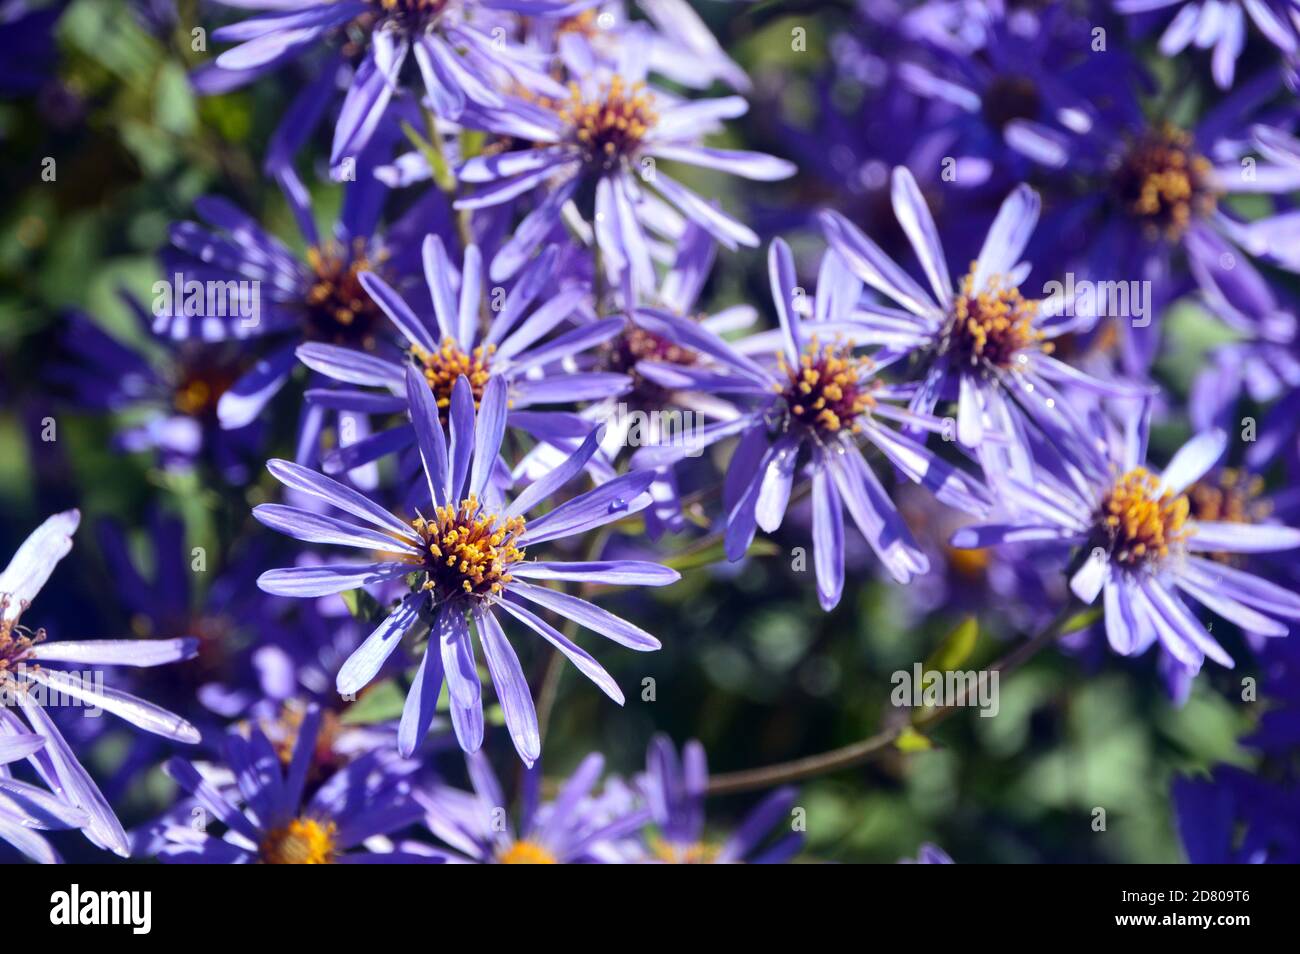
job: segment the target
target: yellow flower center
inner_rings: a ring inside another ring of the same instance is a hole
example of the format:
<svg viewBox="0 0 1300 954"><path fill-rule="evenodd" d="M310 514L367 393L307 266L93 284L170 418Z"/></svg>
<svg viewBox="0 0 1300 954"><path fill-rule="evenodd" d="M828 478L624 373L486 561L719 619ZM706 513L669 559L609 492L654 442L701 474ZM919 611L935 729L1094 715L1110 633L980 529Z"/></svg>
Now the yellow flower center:
<svg viewBox="0 0 1300 954"><path fill-rule="evenodd" d="M335 841L337 826L332 822L322 823L310 818L297 818L284 827L270 832L259 847L262 862L268 864L335 864Z"/></svg>
<svg viewBox="0 0 1300 954"><path fill-rule="evenodd" d="M218 403L223 394L233 385L240 375L242 369L234 365L209 362L188 362L180 369L173 391L173 404L177 411L191 417L215 416Z"/></svg>
<svg viewBox="0 0 1300 954"><path fill-rule="evenodd" d="M480 346L467 353L451 338L444 338L436 351L429 351L418 345L411 345L411 353L435 397L436 403L444 419L447 415L454 386L460 375L467 378L477 410L490 376L490 364L496 345Z"/></svg>
<svg viewBox="0 0 1300 954"><path fill-rule="evenodd" d="M573 141L581 148L588 163L609 168L619 159L632 155L649 131L659 121L652 95L641 82L627 86L621 76L615 75L601 94L591 100L585 100L577 83L570 83L570 99L557 110L560 118L568 124Z"/></svg>
<svg viewBox="0 0 1300 954"><path fill-rule="evenodd" d="M702 842L687 844L677 844L658 837L651 842L652 853L660 861L671 864L715 864L721 850L720 846Z"/></svg>
<svg viewBox="0 0 1300 954"><path fill-rule="evenodd" d="M423 565L426 575L423 589L433 590L444 599L460 593L480 597L499 594L512 579L509 568L524 558L525 551L515 545L526 528L523 517L500 518L497 514L484 513L476 496L472 495L454 507L449 505L436 508L432 520L419 516L411 523L424 545Z"/></svg>
<svg viewBox="0 0 1300 954"><path fill-rule="evenodd" d="M977 291L974 286L974 263L971 272L964 277L960 293L956 297L944 347L955 355L959 363L979 364L986 363L998 368L1013 368L1017 353L1028 348L1036 348L1046 353L1052 351L1052 343L1044 341L1045 335L1034 327L1039 303L1023 298L1016 286L1003 286L1001 276L993 276L985 289Z"/></svg>
<svg viewBox="0 0 1300 954"><path fill-rule="evenodd" d="M305 333L309 339L371 350L376 342L376 333L385 322L382 311L368 295L358 278L360 272L375 271L382 261L370 262L364 238L356 238L349 250L332 241L308 249L306 256L314 277L305 299Z"/></svg>
<svg viewBox="0 0 1300 954"><path fill-rule="evenodd" d="M1181 543L1188 536L1185 524L1189 516L1190 503L1187 496L1161 489L1159 479L1140 466L1125 474L1117 480L1103 500L1100 512L1100 521L1109 539L1112 560L1133 567L1162 560L1168 556L1171 548Z"/></svg>
<svg viewBox="0 0 1300 954"><path fill-rule="evenodd" d="M1191 486L1187 491L1192 519L1199 520L1252 524L1267 518L1272 510L1270 503L1259 499L1264 489L1263 477L1250 475L1234 468L1224 468L1215 475L1208 475ZM1232 565L1243 562L1238 555L1224 552L1204 554L1216 562Z"/></svg>
<svg viewBox="0 0 1300 954"><path fill-rule="evenodd" d="M10 677L13 670L23 662L34 645L44 640L46 635L42 628L34 632L20 625L19 620L22 610L26 609L25 605L20 606L20 613L12 618L3 618L13 601L9 594L0 594L0 683L4 683Z"/></svg>
<svg viewBox="0 0 1300 954"><path fill-rule="evenodd" d="M783 352L778 354L778 366L789 382L776 386L795 419L823 434L833 434L846 427L857 431L856 419L874 406L875 400L871 393L872 388L859 380L862 371L870 366L869 359L852 357L850 345L842 342L820 345L814 336L805 348L797 366L790 367Z"/></svg>
<svg viewBox="0 0 1300 954"><path fill-rule="evenodd" d="M1121 163L1114 177L1114 187L1120 203L1131 214L1144 221L1144 229L1152 239L1162 236L1170 240L1178 239L1195 215L1209 214L1216 206L1217 196L1209 180L1212 167L1206 158L1194 152L1191 135L1166 123L1133 143Z"/></svg>
<svg viewBox="0 0 1300 954"><path fill-rule="evenodd" d="M497 859L499 864L557 864L556 859L549 851L537 843L525 839L513 842L510 847L500 852Z"/></svg>

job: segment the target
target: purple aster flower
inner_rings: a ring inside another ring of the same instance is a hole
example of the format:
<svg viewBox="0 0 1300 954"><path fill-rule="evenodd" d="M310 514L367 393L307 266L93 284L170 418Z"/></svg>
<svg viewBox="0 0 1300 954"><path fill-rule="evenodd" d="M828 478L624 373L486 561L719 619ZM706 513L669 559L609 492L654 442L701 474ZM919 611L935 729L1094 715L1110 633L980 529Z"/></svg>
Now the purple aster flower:
<svg viewBox="0 0 1300 954"><path fill-rule="evenodd" d="M231 731L225 739L225 759L234 786L222 785L213 770L175 757L166 764L167 773L191 795L198 812L187 802L135 836L135 855L156 856L163 862L232 864L435 863L443 859L432 855L364 850L363 843L372 838L387 835L418 822L422 812L410 796L411 785L403 773L383 764L382 753L373 753L349 764L317 786L308 786L322 717L318 707L307 709L287 761L257 725L250 728L247 736ZM220 836L207 826L220 825Z"/></svg>
<svg viewBox="0 0 1300 954"><path fill-rule="evenodd" d="M565 18L534 18L527 22L531 39L544 50L556 51L570 44L579 48L578 57L614 65L628 30L639 31L647 48L648 70L686 88L707 89L719 80L741 93L749 89L749 80L741 67L727 55L699 15L686 0L638 0L635 7L651 21L631 21L625 4L618 0L593 5Z"/></svg>
<svg viewBox="0 0 1300 954"><path fill-rule="evenodd" d="M622 859L616 844L643 828L649 819L649 812L630 805L623 799L594 792L605 763L600 753L589 754L563 783L552 802L540 801L541 767L537 763L524 772L517 824L509 820L505 796L488 760L480 752L466 755L471 793L440 783L417 790L415 797L425 808L425 823L435 836L452 850L449 862L518 864L616 863Z"/></svg>
<svg viewBox="0 0 1300 954"><path fill-rule="evenodd" d="M631 284L633 296L654 286L651 230L671 240L681 235L682 217L699 224L727 248L759 245L755 233L667 175L656 163L664 159L715 169L757 180L776 180L793 175L794 165L769 155L704 147L701 138L720 129L720 121L743 115L747 104L739 97L686 101L645 85L647 64L644 37L628 34L614 70L576 56L577 48L562 48L572 80L567 98L542 102L511 98L502 109L467 112L464 123L536 144L531 148L468 159L457 171L462 182L484 186L475 195L457 200L457 208L474 209L499 205L545 184L545 196L524 218L511 239L494 256L489 273L498 281L515 274L549 235L572 200L583 213L613 285Z"/></svg>
<svg viewBox="0 0 1300 954"><path fill-rule="evenodd" d="M207 462L230 482L241 483L248 478L248 461L265 433L256 420L232 431L220 427L216 411L223 394L248 370L251 360L233 343L213 347L194 342L166 342L172 352L161 362L107 334L92 318L76 311L68 316L68 330L61 340L70 357L67 363L56 364L47 372L47 380L66 388L80 407L126 414L129 422L115 437L114 446L131 453L154 452L166 470L188 470ZM122 298L146 335L152 338L153 317L135 297L123 293Z"/></svg>
<svg viewBox="0 0 1300 954"><path fill-rule="evenodd" d="M1141 78L1135 62L1123 49L1108 49L1100 55L1094 48L1096 16L1082 14L1070 4L1050 4L1030 13L998 0L982 0L960 6L959 21L963 29L971 28L979 38L966 52L954 55L953 43L936 30L921 31L919 49L906 49L895 72L900 82L919 97L948 106L948 111L932 111L926 115L926 127L945 142L944 161L951 166L958 188L1020 181L1027 176L1034 151L1057 127L1086 132L1104 114L1116 113L1127 121L1140 120L1141 112L1131 91Z"/></svg>
<svg viewBox="0 0 1300 954"><path fill-rule="evenodd" d="M771 793L744 819L730 836L719 844L706 839L704 802L707 794L708 772L705 751L699 741L691 740L684 745L680 760L670 738L659 734L648 747L646 773L637 780L649 808L656 830L647 834L646 861L673 864L778 864L786 862L801 850L804 840L803 832L794 830L779 834L791 819L791 811L796 799L796 790L785 786Z"/></svg>
<svg viewBox="0 0 1300 954"><path fill-rule="evenodd" d="M1300 3L1295 0L1246 0L1240 3L1215 0L1114 0L1114 9L1125 15L1143 15L1156 11L1177 10L1159 38L1159 50L1164 56L1175 57L1192 45L1202 50L1212 49L1211 70L1216 85L1221 89L1229 89L1233 84L1237 63L1245 47L1249 20L1255 29L1282 53L1288 66L1294 67L1300 48Z"/></svg>
<svg viewBox="0 0 1300 954"><path fill-rule="evenodd" d="M1295 806L1300 794L1293 783L1269 781L1231 767L1221 766L1208 778L1180 778L1173 783L1172 794L1179 832L1189 861L1194 864L1295 864L1300 862L1300 833Z"/></svg>
<svg viewBox="0 0 1300 954"><path fill-rule="evenodd" d="M25 0L8 0L0 6L0 97L8 98L31 95L37 92L54 77L59 58L54 33L55 28L67 5L67 0L63 0L35 9Z"/></svg>
<svg viewBox="0 0 1300 954"><path fill-rule="evenodd" d="M1140 312L1120 302L1117 315L1108 296L1072 302L1082 331L1096 334L1118 330L1126 372L1144 378L1159 346L1162 315L1170 303L1200 284L1212 305L1225 298L1239 317L1274 316L1279 309L1268 300L1269 284L1251 263L1252 256L1296 270L1300 257L1288 254L1300 232L1300 215L1281 213L1247 221L1230 208L1239 195L1285 196L1300 186L1300 169L1267 157L1261 162L1251 157L1250 127L1281 88L1276 71L1265 71L1204 113L1193 128L1183 129L1169 121L1128 120L1107 114L1082 133L1061 126L1030 153L1040 164L1059 173L1068 169L1078 191L1057 190L1043 226L1044 254L1089 284L1123 279L1149 299Z"/></svg>
<svg viewBox="0 0 1300 954"><path fill-rule="evenodd" d="M483 739L483 701L468 623L474 625L513 740L522 759L531 764L541 752L537 720L528 684L497 617L502 611L547 640L620 705L624 697L613 679L591 656L537 615L528 604L551 610L638 652L660 648L655 637L589 602L525 580L573 580L611 584L667 585L679 578L676 572L656 564L634 561L575 563L526 559L527 548L585 532L645 509L653 473L636 473L614 478L530 520L524 516L579 474L595 452L601 435L597 429L565 462L508 502L493 478L509 408L504 378L491 379L476 414L468 379L457 379L445 426L426 378L412 366L406 370L406 392L429 493L425 510L398 517L360 493L322 475L286 461L272 460L267 466L280 482L365 522L366 526L284 505L260 505L253 513L263 524L302 541L379 551L385 558L352 565L302 566L267 571L258 581L265 592L310 598L407 577L411 590L352 655L338 673L337 691L348 696L368 684L408 631L423 623L432 629L399 726L399 749L409 755L430 726L444 677L449 689L453 726L464 750L477 751Z"/></svg>
<svg viewBox="0 0 1300 954"><path fill-rule="evenodd" d="M221 427L236 430L254 421L285 386L297 364L295 350L302 342L325 342L369 353L395 348L396 332L359 282L361 272L377 271L396 283L418 269L418 249L411 229L419 221L422 235L437 221L442 197L432 191L380 237L376 226L386 190L372 175L366 175L346 184L342 209L330 237L317 231L308 194L283 177L280 181L308 251L301 258L226 199L209 196L196 201L196 210L212 229L191 221L174 225L170 231L174 249L163 255L173 300L156 302L154 330L165 337L209 343L258 339L265 342L260 359L223 392L216 406ZM327 412L323 406L306 406L300 415L296 455L303 460L314 460ZM344 410L339 412L341 444L360 440L369 434L368 416ZM194 281L204 290L234 296L211 315L205 302L195 310L186 291Z"/></svg>
<svg viewBox="0 0 1300 954"><path fill-rule="evenodd" d="M46 739L45 747L31 756L39 772L54 793L89 814L84 830L91 842L126 857L128 850L126 835L105 798L78 760L43 704L67 704L105 710L146 731L181 743L199 742L198 730L179 716L132 695L103 685L98 673L66 671L60 665L152 667L192 658L197 647L193 639L139 640L102 640L47 642L44 629L31 630L18 622L48 579L57 563L69 552L81 516L75 509L51 516L22 544L0 577L0 692L23 714L32 730Z"/></svg>
<svg viewBox="0 0 1300 954"><path fill-rule="evenodd" d="M860 434L909 479L926 487L945 503L983 515L990 502L981 484L927 450L920 442L883 424L888 419L922 430L942 431L942 421L892 404L910 399L911 387L890 385L875 377L876 363L853 355L853 343L872 334L851 317L863 290L835 252L823 257L814 305L806 318L789 247L779 238L771 246L768 269L781 329L746 340L743 352L699 325L666 312L645 309L638 313L639 325L710 360L706 365L680 365L645 359L636 365L639 373L664 387L690 388L748 399L751 408L736 418L709 425L664 446L642 448L633 459L638 466L662 466L728 437L740 435L724 484L723 503L727 513L725 550L732 561L743 557L758 527L772 534L782 523L797 472L805 469L812 477L814 560L820 604L828 610L838 604L844 581L844 508L893 578L904 583L928 569L928 562L854 439ZM770 349L776 353L776 362L759 363L749 353Z"/></svg>
<svg viewBox="0 0 1300 954"><path fill-rule="evenodd" d="M552 279L557 255L553 248L537 258L508 292L486 328L483 319L483 281L481 255L476 245L467 247L462 271L457 276L440 238L431 234L424 240L423 259L435 322L423 320L384 279L374 272L360 272L359 283L403 337L400 351L388 356L368 354L320 341L299 346L297 356L309 367L343 384L380 387L387 393L341 388L309 392L309 399L334 409L366 413L407 411L406 368L413 367L424 377L444 423L449 419L455 386L462 377L468 382L474 407L479 408L489 382L499 379L505 383L508 405L506 424L521 429L541 441L560 443L572 451L594 426L575 415L544 408L549 405L601 399L625 392L631 384L625 374L599 372L567 373L559 366L549 369L617 335L623 324L619 318L602 319L552 337L552 332L568 320L589 293L584 285L567 286L546 301L537 301L544 285ZM415 445L415 428L408 422L333 453L324 461L327 473L351 470L380 456Z"/></svg>
<svg viewBox="0 0 1300 954"><path fill-rule="evenodd" d="M954 864L952 858L942 849L936 845L927 842L922 844L915 859L908 858L902 859L900 863L911 864Z"/></svg>
<svg viewBox="0 0 1300 954"><path fill-rule="evenodd" d="M366 150L393 97L405 90L404 67L412 53L427 97L439 116L455 120L469 103L495 108L503 103L497 89L509 82L540 93L554 95L559 87L545 72L544 62L504 37L514 22L509 15L561 16L591 4L581 0L411 0L228 0L227 6L266 9L270 13L214 30L213 39L238 43L218 56L215 63L196 74L194 80L201 93L223 92L242 85L323 46L328 50L314 74L321 78L307 89L312 104L303 107L318 112L341 84L348 86L334 131L329 163L334 170Z"/></svg>
<svg viewBox="0 0 1300 954"><path fill-rule="evenodd" d="M18 719L5 710L0 708L0 839L34 861L49 864L62 862L57 852L39 832L81 827L89 822L89 816L83 810L67 804L39 787L14 778L9 765L23 759L31 760L45 745L44 737L25 731Z"/></svg>
<svg viewBox="0 0 1300 954"><path fill-rule="evenodd" d="M822 225L829 241L855 276L899 307L862 306L856 318L894 360L911 359L918 365L911 372L921 381L910 402L911 411L929 415L942 399L957 401L956 435L961 444L978 455L986 473L1011 468L1027 479L1030 473L1028 425L1031 421L1067 448L1085 431L1061 393L1064 386L1115 396L1132 396L1133 386L1101 381L1051 356L1054 339L1075 328L1081 320L1056 297L1043 301L1027 298L1019 291L1031 268L1020 259L1039 218L1040 201L1037 192L1021 184L1006 198L988 232L978 256L964 277L954 285L935 223L910 171L901 167L894 170L892 198L895 214L921 263L931 290L926 290L851 223L833 210L822 213Z"/></svg>
<svg viewBox="0 0 1300 954"><path fill-rule="evenodd" d="M1201 433L1182 447L1159 476L1145 468L1147 415L1145 411L1130 422L1125 433L1091 445L1091 453L1074 462L1063 456L1040 470L1031 484L1007 474L1000 489L1007 504L1007 520L958 530L951 541L955 547L972 548L1027 542L1059 548L1079 547L1070 583L1074 595L1088 605L1103 597L1105 631L1111 648L1122 655L1137 656L1157 642L1182 672L1196 674L1206 656L1229 668L1234 662L1182 600L1184 595L1250 633L1284 637L1289 629L1280 619L1300 619L1300 596L1255 575L1209 558L1213 554L1247 554L1287 550L1300 546L1300 530L1269 523L1246 524L1222 519L1196 519L1187 490L1212 468L1226 449L1227 437L1221 430ZM1104 421L1093 420L1094 432L1105 433Z"/></svg>

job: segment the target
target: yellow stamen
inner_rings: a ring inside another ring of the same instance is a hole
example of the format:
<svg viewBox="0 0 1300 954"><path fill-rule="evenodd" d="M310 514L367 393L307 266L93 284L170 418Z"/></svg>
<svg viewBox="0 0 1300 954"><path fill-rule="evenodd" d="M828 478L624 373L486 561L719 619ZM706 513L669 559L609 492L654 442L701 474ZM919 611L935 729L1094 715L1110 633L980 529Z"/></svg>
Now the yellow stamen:
<svg viewBox="0 0 1300 954"><path fill-rule="evenodd" d="M260 845L260 857L264 864L335 864L337 826L332 822L320 822L311 818L297 818L284 827L270 832Z"/></svg>
<svg viewBox="0 0 1300 954"><path fill-rule="evenodd" d="M822 433L835 433L846 427L854 431L858 430L857 418L870 410L875 404L871 386L860 381L860 376L870 365L869 359L853 357L850 344L843 342L820 345L815 335L801 354L798 367L790 367L783 352L777 355L779 369L788 379L786 385L776 385L794 418Z"/></svg>
<svg viewBox="0 0 1300 954"><path fill-rule="evenodd" d="M1034 327L1039 303L1023 298L1016 286L1003 286L1002 276L992 276L983 289L975 289L974 262L970 271L962 280L961 291L955 298L946 345L961 361L974 365L985 363L1001 368L1014 368L1016 355L1027 348L1035 348L1049 354L1053 344L1044 340L1045 334Z"/></svg>
<svg viewBox="0 0 1300 954"><path fill-rule="evenodd" d="M1161 489L1159 478L1140 467L1126 473L1116 481L1102 502L1100 520L1111 544L1111 559L1131 567L1166 559L1172 548L1182 543L1188 534L1185 524L1189 516L1190 505L1187 495Z"/></svg>
<svg viewBox="0 0 1300 954"><path fill-rule="evenodd" d="M444 597L459 593L482 597L499 594L512 579L509 568L524 558L525 550L515 545L527 526L522 517L501 518L497 515L483 512L476 496L472 495L454 507L447 505L435 508L433 519L417 516L411 524L424 542L425 555L422 561L426 572L425 589L435 590Z"/></svg>
<svg viewBox="0 0 1300 954"><path fill-rule="evenodd" d="M516 841L498 855L498 863L505 864L557 864L556 859L548 850L535 842L524 840Z"/></svg>

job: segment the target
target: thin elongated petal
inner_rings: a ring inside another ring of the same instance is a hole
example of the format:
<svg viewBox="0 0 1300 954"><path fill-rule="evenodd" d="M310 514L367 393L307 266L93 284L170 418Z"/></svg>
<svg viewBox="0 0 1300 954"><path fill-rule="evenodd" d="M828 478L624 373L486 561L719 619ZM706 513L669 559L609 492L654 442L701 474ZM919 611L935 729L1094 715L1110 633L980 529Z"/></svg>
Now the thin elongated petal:
<svg viewBox="0 0 1300 954"><path fill-rule="evenodd" d="M645 492L656 477L648 471L623 475L597 487L557 507L541 517L529 522L519 541L524 545L530 545L589 530L640 511L653 502Z"/></svg>
<svg viewBox="0 0 1300 954"><path fill-rule="evenodd" d="M1203 476L1219 460L1227 446L1227 434L1218 429L1202 433L1186 443L1174 456L1162 476L1162 482L1168 490L1176 494L1180 493Z"/></svg>
<svg viewBox="0 0 1300 954"><path fill-rule="evenodd" d="M639 651L652 651L660 649L662 644L650 634L615 615L578 597L556 590L524 583L517 580L510 585L510 591L577 622L586 627L626 647Z"/></svg>
<svg viewBox="0 0 1300 954"><path fill-rule="evenodd" d="M119 821L100 790L77 759L61 733L40 705L35 702L28 693L20 692L17 696L19 704L33 729L48 740L42 755L47 756L58 787L56 794L62 793L75 805L90 814L90 823L82 830L94 843L125 858L130 855L130 843Z"/></svg>
<svg viewBox="0 0 1300 954"><path fill-rule="evenodd" d="M508 404L506 382L499 376L493 376L484 391L475 425L474 454L470 477L470 493L482 498L496 462L504 434Z"/></svg>
<svg viewBox="0 0 1300 954"><path fill-rule="evenodd" d="M432 500L435 505L442 506L449 503L450 485L450 474L447 449L437 406L431 391L422 375L411 366L406 373L406 390L417 443Z"/></svg>
<svg viewBox="0 0 1300 954"><path fill-rule="evenodd" d="M4 611L4 619L14 619L22 612L23 605L33 601L57 564L71 549L73 536L79 524L80 512L74 509L56 514L46 519L21 545L0 577L0 593L7 595L10 600Z"/></svg>
<svg viewBox="0 0 1300 954"><path fill-rule="evenodd" d="M1218 551L1248 553L1281 551L1300 547L1300 529L1270 524L1251 524L1211 521L1196 521L1194 532L1186 544L1190 550L1201 552L1214 552Z"/></svg>
<svg viewBox="0 0 1300 954"><path fill-rule="evenodd" d="M398 606L349 657L339 671L336 681L336 687L339 693L346 696L355 695L375 677L389 657L396 649L406 631L416 622L421 598L420 594L410 594L402 599Z"/></svg>
<svg viewBox="0 0 1300 954"><path fill-rule="evenodd" d="M264 592L276 595L301 598L325 596L399 578L416 570L416 566L410 563L390 562L359 565L331 565L312 567L303 566L269 570L258 576L258 585Z"/></svg>
<svg viewBox="0 0 1300 954"><path fill-rule="evenodd" d="M549 642L612 699L620 705L624 704L624 697L617 684L596 660L569 639L517 602L508 598L501 601L499 605Z"/></svg>
<svg viewBox="0 0 1300 954"><path fill-rule="evenodd" d="M420 551L405 541L370 528L353 525L341 520L286 505L264 504L254 508L253 515L258 521L271 528L304 542L340 545L384 552L400 552L419 557Z"/></svg>
<svg viewBox="0 0 1300 954"><path fill-rule="evenodd" d="M268 471L285 486L324 501L337 508L362 519L381 529L411 541L416 539L409 525L405 523L361 493L339 482L293 462L273 458L267 464Z"/></svg>
<svg viewBox="0 0 1300 954"><path fill-rule="evenodd" d="M78 674L41 668L28 670L27 678L40 683L53 690L99 707L146 731L181 742L193 744L200 741L200 733L193 725L179 716L153 704L124 692L105 686L96 686L84 681Z"/></svg>
<svg viewBox="0 0 1300 954"><path fill-rule="evenodd" d="M598 562L558 562L538 561L521 563L510 568L513 576L531 579L570 581L608 585L641 585L660 586L672 584L681 578L676 570L655 563L640 561L622 560Z"/></svg>
<svg viewBox="0 0 1300 954"><path fill-rule="evenodd" d="M168 639L147 639L68 641L38 644L34 653L35 658L46 661L96 665L123 665L143 668L173 663L193 658L198 652L198 640L190 637Z"/></svg>
<svg viewBox="0 0 1300 954"><path fill-rule="evenodd" d="M504 713L506 724L516 749L524 763L531 767L540 754L541 743L536 713L530 690L516 654L491 610L485 610L475 615L476 627L495 691Z"/></svg>
<svg viewBox="0 0 1300 954"><path fill-rule="evenodd" d="M398 731L398 750L405 757L410 757L428 732L435 715L444 677L441 653L430 645L425 652L405 701ZM442 612L450 611L448 607L444 607Z"/></svg>

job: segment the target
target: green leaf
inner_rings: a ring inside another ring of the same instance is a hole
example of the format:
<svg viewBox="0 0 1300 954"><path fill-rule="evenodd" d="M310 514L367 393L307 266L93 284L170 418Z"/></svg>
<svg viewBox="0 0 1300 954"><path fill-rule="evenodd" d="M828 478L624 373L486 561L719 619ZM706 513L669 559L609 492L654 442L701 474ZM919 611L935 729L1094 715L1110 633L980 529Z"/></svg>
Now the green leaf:
<svg viewBox="0 0 1300 954"><path fill-rule="evenodd" d="M341 715L341 722L350 725L365 725L385 722L400 718L405 700L405 693L396 679L389 679L366 689L350 707Z"/></svg>
<svg viewBox="0 0 1300 954"><path fill-rule="evenodd" d="M894 743L900 752L909 753L927 751L933 748L931 740L909 725L901 731Z"/></svg>
<svg viewBox="0 0 1300 954"><path fill-rule="evenodd" d="M362 589L355 589L340 593L349 612L354 618L364 623L369 623L381 614L382 610L377 601L366 591Z"/></svg>
<svg viewBox="0 0 1300 954"><path fill-rule="evenodd" d="M969 658L977 643L979 629L976 617L967 617L946 637L924 662L923 670L927 672L932 670L945 671L957 670Z"/></svg>

